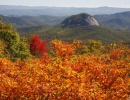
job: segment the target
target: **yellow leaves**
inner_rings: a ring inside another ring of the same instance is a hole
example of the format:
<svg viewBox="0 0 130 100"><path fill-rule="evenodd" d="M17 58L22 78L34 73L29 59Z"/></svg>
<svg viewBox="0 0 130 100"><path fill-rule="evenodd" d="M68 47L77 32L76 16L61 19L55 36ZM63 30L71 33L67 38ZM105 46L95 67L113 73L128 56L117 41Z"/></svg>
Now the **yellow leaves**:
<svg viewBox="0 0 130 100"><path fill-rule="evenodd" d="M13 99L17 96L16 95L20 98L33 99L35 100L39 98L40 99L44 99L42 98L53 100L67 100L69 99L74 100L78 99L85 100L90 100L94 99L101 100L115 100L121 98L119 99L125 100L128 96L129 91L130 93L130 76L129 78L130 72L129 74L130 68L130 63L129 56L124 56L124 59L118 59L114 60L109 58L109 53L103 54L105 55L96 56L92 54L82 54L76 53L78 48L78 50L82 48L81 42L75 41L71 44L57 40L53 40L51 44L56 54L49 57L47 54L45 58L37 59L30 59L23 61L17 61L14 63L4 58L0 58L0 92L4 90L2 97L0 97L0 99L3 98L7 99L6 97L10 95ZM116 54L118 50L117 51L113 53ZM120 56L118 53L118 57L120 58Z"/></svg>
<svg viewBox="0 0 130 100"><path fill-rule="evenodd" d="M70 44L66 42L64 42L57 40L53 40L50 45L52 46L52 47L55 51L57 56L58 56L65 59L66 57L69 61L71 54L72 56L75 52L76 48L76 44L79 44L75 42L72 44ZM77 45L78 48L80 48L80 45Z"/></svg>
<svg viewBox="0 0 130 100"><path fill-rule="evenodd" d="M49 79L48 75L45 75L44 73L44 77L47 81Z"/></svg>
<svg viewBox="0 0 130 100"><path fill-rule="evenodd" d="M17 87L18 86L17 82L13 79L12 79L7 76L5 75L7 74L3 74L2 76L1 74L1 80L0 78L1 86L4 87L8 87L12 88L13 87Z"/></svg>
<svg viewBox="0 0 130 100"><path fill-rule="evenodd" d="M71 87L72 86L71 81L70 79L65 79L67 80L64 80L61 86L62 89L66 89Z"/></svg>
<svg viewBox="0 0 130 100"><path fill-rule="evenodd" d="M94 83L99 87L101 87L101 84L97 82Z"/></svg>

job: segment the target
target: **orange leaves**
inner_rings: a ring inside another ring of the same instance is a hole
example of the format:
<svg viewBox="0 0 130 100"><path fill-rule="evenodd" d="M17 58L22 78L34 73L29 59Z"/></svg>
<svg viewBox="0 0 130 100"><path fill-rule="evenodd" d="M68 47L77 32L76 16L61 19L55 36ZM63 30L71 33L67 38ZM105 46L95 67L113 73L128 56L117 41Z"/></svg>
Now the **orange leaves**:
<svg viewBox="0 0 130 100"><path fill-rule="evenodd" d="M122 53L120 49L114 49L110 54L110 58L116 60L121 57L121 53Z"/></svg>
<svg viewBox="0 0 130 100"><path fill-rule="evenodd" d="M82 45L76 41L75 41L71 44L57 40L55 40L51 42L51 47L52 45L54 52L55 50L55 56L53 55L49 57L46 53L43 58L37 59L28 59L28 60L12 62L4 58L0 58L0 99L26 99L34 100L38 99L42 100L46 99L51 100L77 100L75 99L82 100L94 100L92 99L99 100L120 100L118 99L124 100L128 98L130 91L130 78L129 74L130 68L130 60L128 59L129 55L128 53L128 56L123 56L123 59L119 59L122 57L122 52L120 48L113 50L112 48L112 52L109 54L108 52L99 56L100 55L96 55L84 53L85 54L76 53L77 51L76 50L82 49Z"/></svg>
<svg viewBox="0 0 130 100"><path fill-rule="evenodd" d="M81 66L78 64L72 64L71 66L72 70L76 71L77 72L82 72L83 70L83 66Z"/></svg>
<svg viewBox="0 0 130 100"><path fill-rule="evenodd" d="M55 50L57 55L61 57L64 57L74 54L75 48L72 44L68 44L67 42L63 42L58 40L53 40L51 43L51 45L54 49Z"/></svg>
<svg viewBox="0 0 130 100"><path fill-rule="evenodd" d="M82 48L81 47L80 43L77 41L75 39L75 42L74 40L72 44L66 43L68 42L63 42L59 40L53 40L50 45L53 49L55 51L56 55L62 58L67 59L69 60L71 55L75 54L75 50L78 49Z"/></svg>

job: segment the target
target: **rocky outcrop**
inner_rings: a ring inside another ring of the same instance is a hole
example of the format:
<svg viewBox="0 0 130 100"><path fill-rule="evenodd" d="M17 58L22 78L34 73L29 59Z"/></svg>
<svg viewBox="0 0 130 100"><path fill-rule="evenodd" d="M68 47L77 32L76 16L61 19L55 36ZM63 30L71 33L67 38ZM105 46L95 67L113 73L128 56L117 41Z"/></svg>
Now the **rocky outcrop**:
<svg viewBox="0 0 130 100"><path fill-rule="evenodd" d="M84 13L80 13L82 14L73 15L67 18L61 23L63 26L64 27L72 26L76 25L87 26L94 25L99 26L99 25L96 19L94 19L91 15Z"/></svg>

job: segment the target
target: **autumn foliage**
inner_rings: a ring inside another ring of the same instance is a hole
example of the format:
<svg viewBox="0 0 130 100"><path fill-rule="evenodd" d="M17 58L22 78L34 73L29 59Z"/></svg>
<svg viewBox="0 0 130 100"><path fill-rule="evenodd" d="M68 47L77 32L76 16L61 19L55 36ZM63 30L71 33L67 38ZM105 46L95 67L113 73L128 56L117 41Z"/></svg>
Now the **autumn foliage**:
<svg viewBox="0 0 130 100"><path fill-rule="evenodd" d="M46 43L43 41L41 41L38 35L35 35L31 37L30 44L30 52L34 55L40 56L44 56L44 55L46 51Z"/></svg>
<svg viewBox="0 0 130 100"><path fill-rule="evenodd" d="M84 51L92 51L90 50L84 50L89 49L90 45L83 45L76 41L71 44L57 40L53 40L51 43L51 52L53 52L53 55L48 54L41 58L31 59L20 61L12 62L4 58L0 58L0 99L3 100L127 100L130 95L130 49L126 46L117 46L113 47L109 46L103 50L103 54L95 55L95 53L79 53L79 50ZM33 54L37 53L37 49L42 55L42 51L44 53L46 49L41 49L42 43L37 36L34 36L29 44L32 46L30 49Z"/></svg>

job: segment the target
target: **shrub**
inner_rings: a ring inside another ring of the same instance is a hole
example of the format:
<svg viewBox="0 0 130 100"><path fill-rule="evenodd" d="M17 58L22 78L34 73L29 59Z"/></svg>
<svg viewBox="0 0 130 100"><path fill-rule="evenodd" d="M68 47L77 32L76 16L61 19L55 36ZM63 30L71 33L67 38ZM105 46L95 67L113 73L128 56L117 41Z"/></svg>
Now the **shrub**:
<svg viewBox="0 0 130 100"><path fill-rule="evenodd" d="M35 35L31 37L30 44L30 50L31 54L35 55L36 56L44 56L44 55L46 52L46 43L43 41L41 41L38 35Z"/></svg>
<svg viewBox="0 0 130 100"><path fill-rule="evenodd" d="M7 24L2 23L1 19L0 21L0 39L4 42L6 46L4 50L5 50L7 54L8 51L8 58L12 60L23 59L25 59L31 56L30 53L29 48L29 44L28 46L27 41L24 40L26 39L22 39L17 32L18 31L12 30L12 25L9 23L5 23Z"/></svg>

